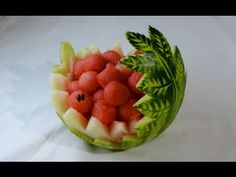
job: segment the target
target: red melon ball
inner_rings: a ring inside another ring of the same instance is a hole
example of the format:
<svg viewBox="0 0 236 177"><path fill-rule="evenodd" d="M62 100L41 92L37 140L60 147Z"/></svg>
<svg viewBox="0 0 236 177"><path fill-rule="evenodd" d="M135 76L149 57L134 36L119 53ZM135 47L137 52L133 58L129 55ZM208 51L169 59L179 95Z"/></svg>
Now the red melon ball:
<svg viewBox="0 0 236 177"><path fill-rule="evenodd" d="M121 79L120 73L118 69L113 64L109 63L106 66L106 67L102 72L97 75L97 80L101 87L102 85L103 89L106 85L112 81L120 81Z"/></svg>
<svg viewBox="0 0 236 177"><path fill-rule="evenodd" d="M141 117L141 113L135 108L133 106L134 103L138 101L137 100L133 98L130 99L124 104L119 107L118 112L119 114L119 118L124 121L129 121L140 118Z"/></svg>
<svg viewBox="0 0 236 177"><path fill-rule="evenodd" d="M84 60L78 59L74 62L73 67L73 78L75 79L79 79L79 78L83 72L85 72L84 64Z"/></svg>
<svg viewBox="0 0 236 177"><path fill-rule="evenodd" d="M142 94L142 93L136 86L138 82L141 78L143 75L143 74L138 72L134 72L128 79L128 84L131 90L135 92L135 93Z"/></svg>
<svg viewBox="0 0 236 177"><path fill-rule="evenodd" d="M89 55L88 58L87 56L84 62L84 65L85 71L94 71L98 73L102 71L106 66L107 61L100 55L96 54L91 54L93 55Z"/></svg>
<svg viewBox="0 0 236 177"><path fill-rule="evenodd" d="M117 115L117 111L115 106L108 105L104 102L102 101L100 101L95 103L93 108L92 111L92 115L101 121L105 124L110 124L115 120Z"/></svg>
<svg viewBox="0 0 236 177"><path fill-rule="evenodd" d="M109 51L104 52L102 55L104 59L108 62L115 64L117 64L120 59L121 59L121 57L116 51L112 50L107 50Z"/></svg>
<svg viewBox="0 0 236 177"><path fill-rule="evenodd" d="M118 63L116 66L117 69L119 70L122 81L123 81L127 80L129 76L133 73L133 71L125 66L123 66L123 65Z"/></svg>
<svg viewBox="0 0 236 177"><path fill-rule="evenodd" d="M65 91L66 91L70 94L75 91L78 90L79 90L79 84L77 80L73 80L75 81L71 81L66 84Z"/></svg>
<svg viewBox="0 0 236 177"><path fill-rule="evenodd" d="M114 106L118 106L124 104L128 99L130 94L128 88L123 84L117 81L111 81L104 89L104 98L105 102L109 104Z"/></svg>
<svg viewBox="0 0 236 177"><path fill-rule="evenodd" d="M101 89L97 91L93 94L93 100L96 102L104 100L104 91L105 90Z"/></svg>
<svg viewBox="0 0 236 177"><path fill-rule="evenodd" d="M90 112L93 106L93 102L91 97L82 91L80 90L76 91L75 91L69 96L68 101L69 106L75 109L79 112L83 114L85 114L89 112L89 110Z"/></svg>
<svg viewBox="0 0 236 177"><path fill-rule="evenodd" d="M84 91L85 93L90 94L94 93L99 87L99 85L97 81L97 73L93 71L88 71L84 73L80 76L79 81L78 80L80 90Z"/></svg>

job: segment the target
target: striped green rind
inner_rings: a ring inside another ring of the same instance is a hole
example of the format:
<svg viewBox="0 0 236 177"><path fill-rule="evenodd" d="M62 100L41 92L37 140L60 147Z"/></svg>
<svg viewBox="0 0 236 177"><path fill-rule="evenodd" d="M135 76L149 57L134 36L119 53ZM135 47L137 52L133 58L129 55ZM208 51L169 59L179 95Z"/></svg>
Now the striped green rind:
<svg viewBox="0 0 236 177"><path fill-rule="evenodd" d="M184 66L183 59L177 46L174 46L173 53L168 42L164 35L159 31L149 25L148 33L149 31L149 37L147 37L138 33L131 32L127 32L126 36L129 42L138 50L139 50L145 53L136 57L129 55L122 59L120 63L136 71L144 73L143 77L140 80L137 85L138 88L145 93L145 96L138 100L134 105L145 117L137 123L135 129L139 138L143 142L148 142L163 132L174 120L181 106L184 96L187 74ZM147 63L154 63L154 65L147 65Z"/></svg>
<svg viewBox="0 0 236 177"><path fill-rule="evenodd" d="M168 80L165 79L167 78L160 75L155 76L149 73L145 73L138 83L137 86L140 90L149 95L154 97L161 96L168 96L168 93L172 86L172 82L171 82Z"/></svg>
<svg viewBox="0 0 236 177"><path fill-rule="evenodd" d="M145 70L144 66L145 62L143 58L143 56L139 55L130 55L128 56L127 56L123 58L122 59L120 62L120 64L122 64L135 71L140 72L144 72L144 68Z"/></svg>
<svg viewBox="0 0 236 177"><path fill-rule="evenodd" d="M152 54L153 50L152 45L152 41L144 35L139 33L129 32L127 32L126 35L126 37L131 44L132 45L138 50L142 51L146 53L151 52Z"/></svg>
<svg viewBox="0 0 236 177"><path fill-rule="evenodd" d="M144 142L139 138L136 136L138 135L127 135L123 138L121 146L121 149L126 149L133 148L137 146L142 144Z"/></svg>
<svg viewBox="0 0 236 177"><path fill-rule="evenodd" d="M161 116L165 116L166 117L169 115L172 108L172 104L167 100L159 99L154 98L148 95L146 95L143 97L138 101L134 104L134 108L135 106L143 115L147 116L151 119L153 119L158 120Z"/></svg>
<svg viewBox="0 0 236 177"><path fill-rule="evenodd" d="M117 144L108 140L102 139L95 139L91 144L104 148L114 150L121 150L121 148L120 144Z"/></svg>

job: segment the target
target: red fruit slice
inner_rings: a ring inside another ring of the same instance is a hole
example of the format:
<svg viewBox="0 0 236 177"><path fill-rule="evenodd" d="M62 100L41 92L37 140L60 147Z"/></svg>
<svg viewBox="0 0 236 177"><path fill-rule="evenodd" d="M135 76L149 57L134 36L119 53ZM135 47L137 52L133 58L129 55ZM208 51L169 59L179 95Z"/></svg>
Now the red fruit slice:
<svg viewBox="0 0 236 177"><path fill-rule="evenodd" d="M110 124L111 123L116 119L117 113L116 107L105 104L103 101L98 101L100 102L95 103L93 108L92 111L92 115L97 118L101 121L106 124Z"/></svg>
<svg viewBox="0 0 236 177"><path fill-rule="evenodd" d="M117 81L111 81L104 89L104 98L107 104L108 102L110 105L117 106L124 104L128 99L130 94L128 88L123 84Z"/></svg>
<svg viewBox="0 0 236 177"><path fill-rule="evenodd" d="M133 54L137 55L138 54L143 54L143 52L142 51L136 50Z"/></svg>
<svg viewBox="0 0 236 177"><path fill-rule="evenodd" d="M116 66L117 69L119 70L121 78L123 81L127 80L128 78L133 72L132 70L118 63Z"/></svg>
<svg viewBox="0 0 236 177"><path fill-rule="evenodd" d="M65 92L66 91L70 94L75 91L78 90L79 90L79 85L77 80L73 81L70 81L70 82L66 84Z"/></svg>
<svg viewBox="0 0 236 177"><path fill-rule="evenodd" d="M141 78L143 75L143 74L138 72L134 72L128 79L128 84L132 91L133 91L139 94L143 94L142 93L136 86L138 82Z"/></svg>
<svg viewBox="0 0 236 177"><path fill-rule="evenodd" d="M120 106L118 110L119 115L119 119L120 118L124 121L129 121L140 118L141 117L141 113L135 108L133 106L134 103L138 101L137 100L132 98L133 99L130 99L124 104Z"/></svg>
<svg viewBox="0 0 236 177"><path fill-rule="evenodd" d="M96 54L91 54L93 55L90 55L85 59L84 64L85 71L95 71L99 73L99 72L103 70L106 66L107 61L100 55Z"/></svg>
<svg viewBox="0 0 236 177"><path fill-rule="evenodd" d="M78 91L74 91L69 97L68 102L69 106L75 109L79 112L83 114L85 114L89 112L92 108L93 106L93 102L90 96L83 92L84 91L79 90Z"/></svg>
<svg viewBox="0 0 236 177"><path fill-rule="evenodd" d="M97 80L101 87L102 85L103 89L109 82L113 81L117 80L115 81L120 81L121 79L120 73L119 71L113 64L109 63L106 66L106 67L102 72L97 75Z"/></svg>
<svg viewBox="0 0 236 177"><path fill-rule="evenodd" d="M80 76L79 81L78 80L80 90L81 90L88 94L94 93L99 87L99 85L97 81L97 73L93 71L88 71L84 73Z"/></svg>
<svg viewBox="0 0 236 177"><path fill-rule="evenodd" d="M96 91L93 96L94 101L96 102L104 100L104 91L105 90L101 89L97 91Z"/></svg>
<svg viewBox="0 0 236 177"><path fill-rule="evenodd" d="M75 79L79 79L80 75L84 72L85 72L84 64L84 60L78 59L74 62L73 67L73 78Z"/></svg>
<svg viewBox="0 0 236 177"><path fill-rule="evenodd" d="M108 62L115 64L117 64L120 59L121 59L121 57L116 51L112 50L107 50L109 51L104 52L102 55L104 59Z"/></svg>

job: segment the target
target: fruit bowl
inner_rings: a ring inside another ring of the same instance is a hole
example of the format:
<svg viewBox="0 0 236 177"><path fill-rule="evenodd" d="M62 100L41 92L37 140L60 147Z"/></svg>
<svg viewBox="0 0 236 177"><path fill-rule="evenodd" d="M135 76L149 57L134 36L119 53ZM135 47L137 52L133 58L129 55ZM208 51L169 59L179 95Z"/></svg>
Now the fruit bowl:
<svg viewBox="0 0 236 177"><path fill-rule="evenodd" d="M57 114L65 125L72 133L86 142L103 148L121 150L132 148L151 141L165 130L172 123L178 112L181 106L184 96L187 74L184 66L183 59L177 46L171 50L169 43L163 34L155 28L149 26L148 30L149 36L132 32L126 32L126 37L130 43L135 49L125 56L119 43L115 43L109 50L102 52L93 44L85 48L80 48L76 54L71 45L66 42L61 42L60 53L60 64L54 65L50 78L52 102L56 110Z"/></svg>

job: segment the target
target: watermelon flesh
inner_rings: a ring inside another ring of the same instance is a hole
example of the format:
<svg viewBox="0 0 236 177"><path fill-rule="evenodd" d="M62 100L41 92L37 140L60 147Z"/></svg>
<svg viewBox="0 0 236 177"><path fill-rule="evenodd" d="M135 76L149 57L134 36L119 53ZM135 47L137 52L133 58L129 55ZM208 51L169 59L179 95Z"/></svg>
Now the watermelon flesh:
<svg viewBox="0 0 236 177"><path fill-rule="evenodd" d="M84 92L80 90L76 90L78 91L75 91L69 96L68 101L69 106L75 109L81 113L84 114L89 113L87 112L91 111L92 107L93 107L93 103L92 99L89 95Z"/></svg>
<svg viewBox="0 0 236 177"><path fill-rule="evenodd" d="M117 110L115 106L110 106L112 105L107 104L103 101L99 101L95 103L92 111L92 115L98 119L102 122L107 125L111 124L116 118L117 114Z"/></svg>
<svg viewBox="0 0 236 177"><path fill-rule="evenodd" d="M121 81L121 76L120 71L115 67L116 66L110 63L109 62L106 66L106 68L101 72L97 75L97 80L101 87L103 87L103 88L112 81Z"/></svg>
<svg viewBox="0 0 236 177"><path fill-rule="evenodd" d="M81 75L84 71L85 72L84 64L84 60L76 60L74 64L73 65L73 72L72 70L74 79L78 80L78 79Z"/></svg>
<svg viewBox="0 0 236 177"><path fill-rule="evenodd" d="M95 92L95 91L99 89L99 85L97 79L97 73L94 71L89 71L82 73L83 74L79 77L78 84L79 89L87 93L87 94L91 94Z"/></svg>
<svg viewBox="0 0 236 177"><path fill-rule="evenodd" d="M74 81L70 81L66 84L64 89L62 89L66 91L70 94L73 92L77 90L79 90L79 84L77 80L72 80Z"/></svg>
<svg viewBox="0 0 236 177"><path fill-rule="evenodd" d="M94 102L96 102L104 100L104 89L101 89L97 91L93 94L93 98Z"/></svg>
<svg viewBox="0 0 236 177"><path fill-rule="evenodd" d="M52 101L58 115L71 132L85 141L100 147L111 149L127 149L132 148L150 141L166 129L176 115L183 100L183 96L186 80L186 72L181 79L181 95L176 102L173 109L169 108L168 102L162 102L157 99L157 90L165 79L158 81L158 83L152 83L154 75L150 74L144 69L140 65L145 58L141 60L137 57L142 57L148 53L139 49L139 48L125 57L119 43L114 44L110 49L102 53L93 43L87 48L83 48L79 49L76 55L70 44L65 42L61 47L61 64L54 66L52 72L50 79L52 90ZM158 115L160 106L167 107L165 113ZM165 116L171 117L167 122ZM136 57L137 61L130 61ZM161 92L168 92L167 88ZM153 91L154 86L158 88ZM165 82L164 85L169 86Z"/></svg>
<svg viewBox="0 0 236 177"><path fill-rule="evenodd" d="M141 118L142 115L141 114L137 109L132 106L138 101L136 99L132 98L130 99L124 104L119 107L119 117L124 121L131 121L135 119Z"/></svg>
<svg viewBox="0 0 236 177"><path fill-rule="evenodd" d="M136 72L132 73L132 74L128 79L128 84L131 90L135 92L135 93L142 94L142 93L136 86L139 80L142 78L143 74L138 72Z"/></svg>
<svg viewBox="0 0 236 177"><path fill-rule="evenodd" d="M133 71L118 63L121 58L120 54L124 55L118 44L116 44L109 50L101 54L100 50L93 45L90 50L82 49L78 50L77 56L70 57L74 60L70 70L72 75L71 79L67 79L63 74L53 73L51 77L52 87L54 90L58 89L63 91L66 93L67 107L59 111L62 118L69 128L73 130L74 133L77 128L77 134L82 133L91 138L98 139L100 143L104 140L109 141L117 147L117 143L121 143L123 138L124 137L129 134L129 126L133 120L142 117L141 113L137 109L132 106L138 99L133 97L137 94L130 89L128 83L128 78L132 75ZM133 128L131 134L135 134ZM93 47L95 51L92 50Z"/></svg>
<svg viewBox="0 0 236 177"><path fill-rule="evenodd" d="M120 106L128 101L128 100L130 93L127 87L123 84L117 81L111 81L104 89L104 100L109 104L115 106Z"/></svg>
<svg viewBox="0 0 236 177"><path fill-rule="evenodd" d="M90 54L92 55L88 55L84 61L84 65L85 71L90 71L101 72L106 66L107 61L100 55L98 54Z"/></svg>
<svg viewBox="0 0 236 177"><path fill-rule="evenodd" d="M104 52L102 55L104 59L108 62L115 64L117 64L121 58L121 57L116 51L112 50L107 50L109 51Z"/></svg>

